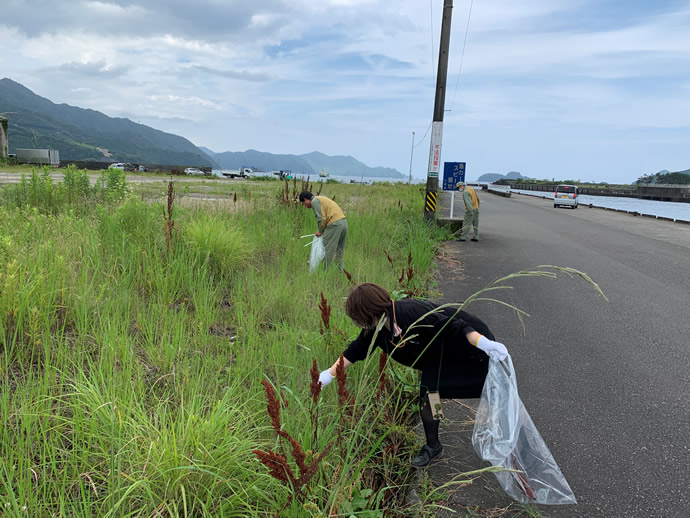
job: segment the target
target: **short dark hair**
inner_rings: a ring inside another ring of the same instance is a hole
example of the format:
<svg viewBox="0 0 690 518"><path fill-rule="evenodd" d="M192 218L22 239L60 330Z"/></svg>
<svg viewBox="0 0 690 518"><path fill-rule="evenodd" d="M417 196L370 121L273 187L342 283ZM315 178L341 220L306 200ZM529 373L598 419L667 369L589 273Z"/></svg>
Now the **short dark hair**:
<svg viewBox="0 0 690 518"><path fill-rule="evenodd" d="M353 321L357 325L364 328L374 328L377 324L380 318L387 310L392 300L389 293L385 288L373 283L362 283L352 289L345 302L345 307L346 313Z"/></svg>
<svg viewBox="0 0 690 518"><path fill-rule="evenodd" d="M312 199L313 196L311 192L304 190L306 191L302 191L299 195L299 202L304 202L305 199L309 199L308 200Z"/></svg>

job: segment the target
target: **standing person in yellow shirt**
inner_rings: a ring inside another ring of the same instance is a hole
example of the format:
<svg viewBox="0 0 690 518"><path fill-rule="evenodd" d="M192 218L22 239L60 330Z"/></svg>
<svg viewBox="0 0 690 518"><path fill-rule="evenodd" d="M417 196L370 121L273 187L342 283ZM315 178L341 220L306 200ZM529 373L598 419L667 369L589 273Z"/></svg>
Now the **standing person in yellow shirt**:
<svg viewBox="0 0 690 518"><path fill-rule="evenodd" d="M466 241L470 230L470 226L473 228L473 234L472 241L479 241L479 231L478 227L479 213L479 208L480 202L478 196L473 188L466 186L464 182L458 182L456 186L462 194L465 207L465 213L461 233L457 241Z"/></svg>
<svg viewBox="0 0 690 518"><path fill-rule="evenodd" d="M344 270L344 253L346 244L348 227L344 213L334 201L324 196L314 196L310 191L302 191L299 196L299 201L307 208L311 208L314 212L317 222L318 229L315 236L323 236L325 251L324 265L328 266L333 260L337 260L339 269Z"/></svg>

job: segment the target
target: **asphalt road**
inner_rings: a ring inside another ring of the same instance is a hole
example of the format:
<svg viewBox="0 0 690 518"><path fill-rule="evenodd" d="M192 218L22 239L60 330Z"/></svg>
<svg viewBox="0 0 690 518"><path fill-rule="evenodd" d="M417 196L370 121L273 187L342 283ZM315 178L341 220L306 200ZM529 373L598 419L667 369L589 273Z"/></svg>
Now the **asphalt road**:
<svg viewBox="0 0 690 518"><path fill-rule="evenodd" d="M570 266L588 274L601 288L610 301L605 301L584 281L559 274L557 279L533 278L508 281L513 288L499 293L499 298L531 314L522 324L511 310L492 302L478 302L467 309L487 322L498 339L507 345L514 361L521 398L579 501L575 506L538 506L545 517L689 517L690 509L690 226L596 209L554 209L551 201L518 195L506 199L485 192L481 194L480 242L449 242L441 262L439 287L445 301L460 301L497 278L540 265ZM468 446L471 428L445 427L446 461L430 473L437 483L450 480L453 470L478 467ZM487 479L468 492L459 491L447 502L458 511L468 504L503 506L511 501Z"/></svg>

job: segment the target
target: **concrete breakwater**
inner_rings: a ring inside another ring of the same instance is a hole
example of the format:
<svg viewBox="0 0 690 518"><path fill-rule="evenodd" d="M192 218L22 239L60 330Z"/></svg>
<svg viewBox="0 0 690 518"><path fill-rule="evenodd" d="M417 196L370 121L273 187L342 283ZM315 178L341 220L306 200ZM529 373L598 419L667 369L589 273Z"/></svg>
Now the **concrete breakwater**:
<svg viewBox="0 0 690 518"><path fill-rule="evenodd" d="M601 196L622 197L635 198L660 201L685 202L690 204L690 185L654 185L647 184L628 188L600 188L579 186L579 193L583 195ZM533 184L511 183L509 188L521 190L554 192L559 184Z"/></svg>

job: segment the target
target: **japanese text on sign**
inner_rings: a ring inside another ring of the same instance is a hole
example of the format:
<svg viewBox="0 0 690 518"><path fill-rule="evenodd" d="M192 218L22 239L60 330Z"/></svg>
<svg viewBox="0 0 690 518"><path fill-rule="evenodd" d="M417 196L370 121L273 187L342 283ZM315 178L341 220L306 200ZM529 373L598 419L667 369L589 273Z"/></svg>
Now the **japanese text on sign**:
<svg viewBox="0 0 690 518"><path fill-rule="evenodd" d="M430 157L429 161L428 174L429 177L438 177L440 166L442 135L443 121L435 121L432 125L431 142Z"/></svg>
<svg viewBox="0 0 690 518"><path fill-rule="evenodd" d="M444 162L444 171L442 187L443 191L453 191L457 190L456 186L457 182L465 181L466 162Z"/></svg>

